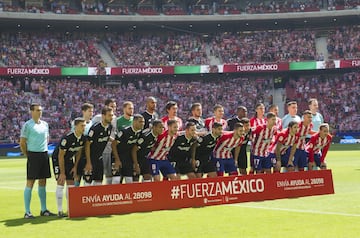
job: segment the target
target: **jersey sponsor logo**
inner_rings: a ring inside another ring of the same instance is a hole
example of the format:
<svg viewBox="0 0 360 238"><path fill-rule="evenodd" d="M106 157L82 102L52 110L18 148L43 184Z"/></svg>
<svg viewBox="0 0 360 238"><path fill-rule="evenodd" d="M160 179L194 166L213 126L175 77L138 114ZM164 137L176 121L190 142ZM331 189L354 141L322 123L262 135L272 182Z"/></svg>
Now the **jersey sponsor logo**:
<svg viewBox="0 0 360 238"><path fill-rule="evenodd" d="M100 138L98 140L99 143L103 142L107 142L109 138L108 136Z"/></svg>
<svg viewBox="0 0 360 238"><path fill-rule="evenodd" d="M67 142L67 140L66 139L62 139L61 144L63 146L65 146Z"/></svg>
<svg viewBox="0 0 360 238"><path fill-rule="evenodd" d="M68 150L72 152L76 152L82 149L83 147L84 146L79 146L77 147L72 147L68 149Z"/></svg>

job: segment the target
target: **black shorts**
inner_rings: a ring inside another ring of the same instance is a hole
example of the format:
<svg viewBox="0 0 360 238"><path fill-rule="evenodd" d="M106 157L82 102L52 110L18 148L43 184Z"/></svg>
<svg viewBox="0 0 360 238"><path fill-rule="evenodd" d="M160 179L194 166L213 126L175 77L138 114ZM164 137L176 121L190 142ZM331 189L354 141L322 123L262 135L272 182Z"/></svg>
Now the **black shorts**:
<svg viewBox="0 0 360 238"><path fill-rule="evenodd" d="M150 161L145 157L142 157L138 158L138 161L140 169L140 174L142 175L151 174L151 168Z"/></svg>
<svg viewBox="0 0 360 238"><path fill-rule="evenodd" d="M29 180L50 178L51 177L49 156L47 152L32 152L28 151L27 154L27 179Z"/></svg>
<svg viewBox="0 0 360 238"><path fill-rule="evenodd" d="M238 168L243 169L247 169L248 165L248 161L246 149L246 146L242 146L240 150L240 152L238 158Z"/></svg>
<svg viewBox="0 0 360 238"><path fill-rule="evenodd" d="M77 175L81 177L83 174L84 176L84 169L86 165L86 161L85 150L84 148L81 155L81 159L80 157L77 168Z"/></svg>
<svg viewBox="0 0 360 238"><path fill-rule="evenodd" d="M187 174L193 172L193 173L195 172L191 165L190 160L186 159L187 160L177 160L176 162L174 161L170 161L171 163L174 167L177 174Z"/></svg>
<svg viewBox="0 0 360 238"><path fill-rule="evenodd" d="M124 155L120 157L121 163L122 165L121 170L121 174L122 176L131 177L134 175L133 162L131 157L126 155Z"/></svg>
<svg viewBox="0 0 360 238"><path fill-rule="evenodd" d="M95 180L102 181L103 179L104 172L103 163L102 157L97 158L93 158L92 156L91 160L92 166L92 180Z"/></svg>
<svg viewBox="0 0 360 238"><path fill-rule="evenodd" d="M64 163L65 165L65 170L66 180L74 180L73 174L71 172L74 166L74 163L72 159L65 159ZM52 157L52 161L54 176L55 174L55 178L57 181L60 173L60 171L59 162L57 157L53 156Z"/></svg>
<svg viewBox="0 0 360 238"><path fill-rule="evenodd" d="M205 173L216 172L216 168L215 165L211 159L211 157L198 157L200 158L196 158L196 168L195 172L198 173Z"/></svg>

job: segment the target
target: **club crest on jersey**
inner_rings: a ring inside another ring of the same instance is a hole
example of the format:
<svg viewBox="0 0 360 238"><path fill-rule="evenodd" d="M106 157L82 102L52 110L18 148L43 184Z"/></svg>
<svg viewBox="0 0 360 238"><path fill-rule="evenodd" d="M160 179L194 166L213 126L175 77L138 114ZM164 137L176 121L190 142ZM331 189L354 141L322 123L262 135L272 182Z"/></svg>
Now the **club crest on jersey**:
<svg viewBox="0 0 360 238"><path fill-rule="evenodd" d="M143 137L142 139L141 137L137 142L138 144L142 144L144 141Z"/></svg>
<svg viewBox="0 0 360 238"><path fill-rule="evenodd" d="M120 130L117 134L118 137L120 138L123 134L122 130L121 132Z"/></svg>
<svg viewBox="0 0 360 238"><path fill-rule="evenodd" d="M200 143L204 140L203 139L202 137L198 137L197 141Z"/></svg>
<svg viewBox="0 0 360 238"><path fill-rule="evenodd" d="M89 137L93 137L94 133L93 129L92 131L91 129L88 134Z"/></svg>

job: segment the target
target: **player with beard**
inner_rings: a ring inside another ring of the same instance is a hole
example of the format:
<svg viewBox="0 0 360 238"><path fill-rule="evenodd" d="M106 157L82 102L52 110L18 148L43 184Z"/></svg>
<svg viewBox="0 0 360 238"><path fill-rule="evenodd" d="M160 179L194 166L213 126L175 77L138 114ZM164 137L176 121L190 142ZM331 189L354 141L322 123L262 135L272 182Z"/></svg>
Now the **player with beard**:
<svg viewBox="0 0 360 238"><path fill-rule="evenodd" d="M199 103L193 103L191 107L191 112L192 116L187 119L187 122L191 122L195 124L196 130L197 135L200 136L207 134L207 128L206 130L204 121L202 117L202 105Z"/></svg>
<svg viewBox="0 0 360 238"><path fill-rule="evenodd" d="M145 110L141 115L144 117L145 121L144 129L145 129L149 128L153 121L159 119L159 116L157 112L156 113L157 100L153 97L151 96L146 99L146 106Z"/></svg>
<svg viewBox="0 0 360 238"><path fill-rule="evenodd" d="M236 116L233 117L227 120L228 128L229 131L232 131L234 129L234 125L238 122L241 122L241 119L247 117L247 108L244 106L240 106L237 108L237 112Z"/></svg>

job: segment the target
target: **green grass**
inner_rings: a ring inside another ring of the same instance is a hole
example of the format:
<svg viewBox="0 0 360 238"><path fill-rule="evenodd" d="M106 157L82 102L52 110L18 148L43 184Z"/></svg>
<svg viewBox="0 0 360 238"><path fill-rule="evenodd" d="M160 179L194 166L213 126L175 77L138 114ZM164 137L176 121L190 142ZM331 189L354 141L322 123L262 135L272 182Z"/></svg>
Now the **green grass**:
<svg viewBox="0 0 360 238"><path fill-rule="evenodd" d="M32 220L23 220L23 190L25 183L25 172L26 160L21 158L7 159L0 159L0 237L26 237L30 238L41 237L297 237L305 238L324 237L328 238L339 237L359 237L360 231L360 145L332 145L327 158L328 165L333 171L335 194L291 199L285 199L217 206L166 211L159 211L100 217L93 217L74 219L63 219L38 217ZM48 184L48 206L51 211L56 211L54 179L49 179ZM36 185L32 197L31 208L34 214L38 215L40 209Z"/></svg>

